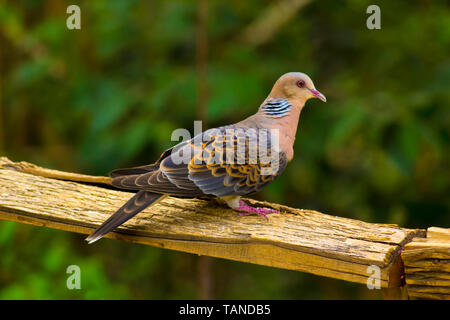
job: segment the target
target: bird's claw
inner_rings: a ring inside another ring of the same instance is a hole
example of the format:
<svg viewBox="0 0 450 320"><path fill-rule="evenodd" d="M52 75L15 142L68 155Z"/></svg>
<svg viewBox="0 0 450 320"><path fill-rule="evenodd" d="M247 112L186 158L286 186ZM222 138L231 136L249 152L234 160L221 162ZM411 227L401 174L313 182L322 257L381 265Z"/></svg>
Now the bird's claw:
<svg viewBox="0 0 450 320"><path fill-rule="evenodd" d="M280 212L274 209L259 207L253 207L248 205L244 202L241 200L239 204L239 208L236 209L242 212L239 212L239 215L242 216L253 214L257 214L262 216L268 219L268 217L267 213L277 213L279 214Z"/></svg>

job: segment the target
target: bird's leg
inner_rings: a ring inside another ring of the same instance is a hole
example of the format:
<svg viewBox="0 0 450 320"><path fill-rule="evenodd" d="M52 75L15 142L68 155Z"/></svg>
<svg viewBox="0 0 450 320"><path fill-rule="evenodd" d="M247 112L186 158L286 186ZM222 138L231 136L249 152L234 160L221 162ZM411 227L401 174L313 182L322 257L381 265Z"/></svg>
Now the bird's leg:
<svg viewBox="0 0 450 320"><path fill-rule="evenodd" d="M235 210L240 211L238 215L245 216L243 215L257 214L262 216L268 219L267 213L281 213L278 211L273 209L258 207L254 207L250 206L243 201L238 197L231 197L233 198L224 199L228 205L230 207Z"/></svg>

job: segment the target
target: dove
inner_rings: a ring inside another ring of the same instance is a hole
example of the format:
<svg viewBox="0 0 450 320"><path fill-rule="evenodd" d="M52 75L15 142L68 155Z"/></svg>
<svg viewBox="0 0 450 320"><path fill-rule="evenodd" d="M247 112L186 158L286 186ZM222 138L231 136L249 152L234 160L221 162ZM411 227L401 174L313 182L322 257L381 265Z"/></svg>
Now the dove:
<svg viewBox="0 0 450 320"><path fill-rule="evenodd" d="M207 130L166 150L155 163L137 167L113 170L110 174L112 185L118 188L137 191L135 195L130 199L84 240L90 243L95 242L149 206L154 204L169 196L183 198L215 198L224 203L241 215L257 214L267 218L267 213L280 213L274 209L251 207L240 198L257 192L280 176L294 156L293 148L300 114L307 100L317 98L326 102L326 97L316 89L309 76L299 72L291 72L283 75L277 80L269 94L259 107L256 113L237 123Z"/></svg>

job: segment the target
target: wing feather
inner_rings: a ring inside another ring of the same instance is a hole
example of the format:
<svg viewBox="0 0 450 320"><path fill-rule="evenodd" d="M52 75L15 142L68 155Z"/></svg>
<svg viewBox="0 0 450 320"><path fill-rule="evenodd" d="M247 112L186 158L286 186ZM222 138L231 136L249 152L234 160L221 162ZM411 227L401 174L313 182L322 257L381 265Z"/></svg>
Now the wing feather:
<svg viewBox="0 0 450 320"><path fill-rule="evenodd" d="M193 139L182 143L164 152L158 161L151 165L125 169L114 170L111 174L113 185L121 188L146 191L182 197L215 196L220 197L232 195L245 195L256 192L275 179L286 168L287 160L285 153L271 149L271 139L262 140L258 129L252 129L247 132L243 129L230 126L206 131ZM261 171L271 165L260 156L260 149L254 151L251 146L256 142L258 148L264 147L268 149L263 153L270 156L273 152L277 152L279 162L276 171L268 175L263 175Z"/></svg>

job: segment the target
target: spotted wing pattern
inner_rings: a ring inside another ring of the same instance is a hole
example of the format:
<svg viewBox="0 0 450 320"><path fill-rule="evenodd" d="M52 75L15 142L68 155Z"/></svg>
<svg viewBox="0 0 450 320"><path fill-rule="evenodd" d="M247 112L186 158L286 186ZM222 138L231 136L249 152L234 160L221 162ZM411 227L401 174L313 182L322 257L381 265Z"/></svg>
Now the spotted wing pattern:
<svg viewBox="0 0 450 320"><path fill-rule="evenodd" d="M286 165L286 158L282 152L272 150L271 145L270 132L262 129L251 129L234 128L228 129L216 130L212 135L212 141L203 148L202 152L197 153L191 160L188 166L189 172L189 177L203 192L217 196L240 195L247 195L258 191L277 177L284 169Z"/></svg>
<svg viewBox="0 0 450 320"><path fill-rule="evenodd" d="M165 152L161 158L154 165L126 169L130 171L116 171L112 173L113 185L122 188L148 191L182 197L215 196L220 197L234 195L247 195L258 191L277 177L285 169L287 162L285 154L274 147L273 138L269 132L262 129L245 129L232 126L209 130L188 141L184 142ZM118 172L131 174L117 175Z"/></svg>

